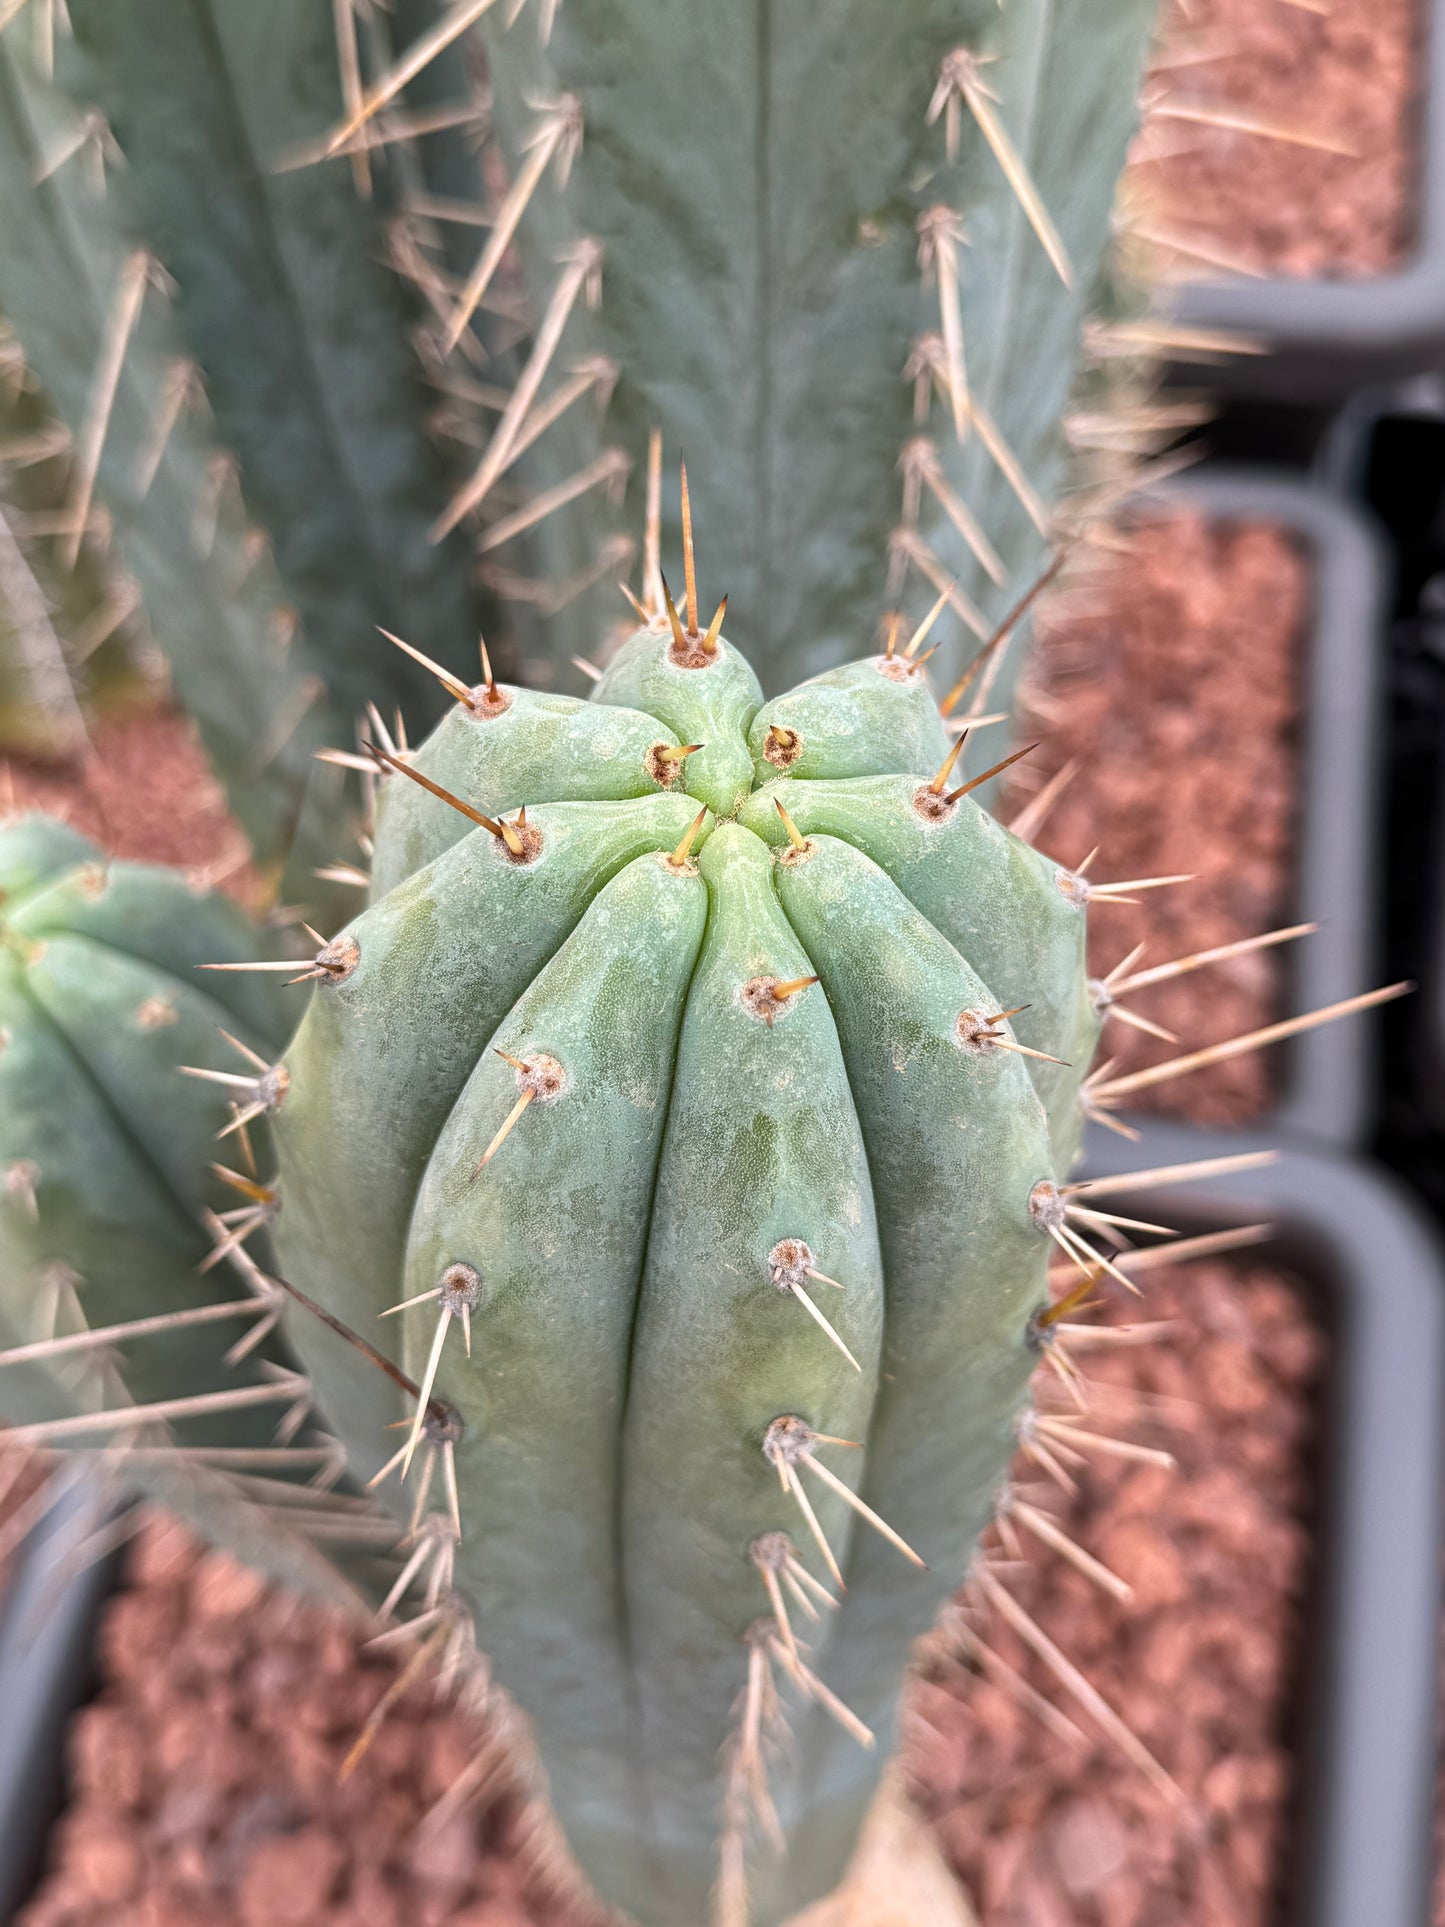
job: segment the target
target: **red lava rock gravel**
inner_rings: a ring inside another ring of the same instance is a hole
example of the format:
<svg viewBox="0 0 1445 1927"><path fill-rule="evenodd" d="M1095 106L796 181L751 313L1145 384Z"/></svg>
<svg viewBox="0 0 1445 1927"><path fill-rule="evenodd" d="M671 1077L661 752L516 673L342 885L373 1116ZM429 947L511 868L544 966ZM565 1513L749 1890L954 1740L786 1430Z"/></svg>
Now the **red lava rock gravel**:
<svg viewBox="0 0 1445 1927"><path fill-rule="evenodd" d="M1174 107L1228 108L1349 147L1344 154L1153 114L1136 144L1130 199L1153 226L1205 249L1205 260L1160 250L1158 262L1167 271L1219 279L1217 261L1280 276L1361 277L1382 274L1404 261L1418 224L1417 93L1427 9L1416 0L1188 0L1187 8L1177 0L1154 84Z"/></svg>
<svg viewBox="0 0 1445 1927"><path fill-rule="evenodd" d="M1309 615L1310 568L1287 532L1264 524L1225 525L1188 513L1138 523L1126 554L1108 560L1098 579L1068 593L1041 632L1025 678L1022 730L1043 739L1030 778L1034 787L1075 759L1080 767L1034 840L1050 855L1073 865L1099 846L1089 874L1098 881L1192 873L1194 882L1145 892L1139 907L1094 905L1090 911L1090 969L1101 976L1147 939L1143 968L1290 923L1302 649ZM1127 1004L1181 1038L1174 1047L1113 1021L1106 1024L1101 1054L1126 1072L1265 1025L1281 1013L1288 951L1266 949L1143 991ZM1140 1092L1129 1108L1234 1126L1262 1114L1272 1099L1277 1065L1269 1054L1251 1053Z"/></svg>
<svg viewBox="0 0 1445 1927"><path fill-rule="evenodd" d="M61 815L115 857L185 867L254 908L260 888L243 833L229 813L223 793L189 720L167 705L154 705L103 716L92 728L93 753L70 762L46 763L0 758L0 816L29 808Z"/></svg>
<svg viewBox="0 0 1445 1927"><path fill-rule="evenodd" d="M1080 1741L1061 1739L1000 1686L955 1664L936 1671L914 1699L906 1746L917 1794L989 1927L1262 1927L1274 1919L1295 1774L1288 1724L1311 1577L1312 1447L1323 1344L1296 1287L1263 1263L1198 1262L1150 1274L1145 1307L1112 1305L1106 1323L1155 1318L1179 1321L1165 1342L1090 1352L1079 1360L1101 1389L1086 1424L1173 1452L1178 1471L1096 1457L1070 1500L1023 1457L1014 1468L1072 1537L1134 1588L1133 1600L1117 1604L1056 1555L1032 1544L1009 1589L1173 1776L1186 1803L1171 1806L1071 1702L1006 1626L980 1623L980 1637L1081 1728Z"/></svg>
<svg viewBox="0 0 1445 1927"><path fill-rule="evenodd" d="M157 1514L148 1520L128 1558L125 1586L105 1610L100 1641L100 1691L73 1723L69 1748L72 1799L51 1840L51 1869L16 1927L363 1927L598 1927L595 1920L542 1891L516 1851L521 1808L513 1795L502 1795L430 1832L418 1823L473 1755L480 1734L476 1724L434 1705L424 1688L404 1695L347 1782L337 1780L340 1764L401 1663L362 1650L358 1634L338 1617L280 1594L222 1553L204 1550L177 1524Z"/></svg>

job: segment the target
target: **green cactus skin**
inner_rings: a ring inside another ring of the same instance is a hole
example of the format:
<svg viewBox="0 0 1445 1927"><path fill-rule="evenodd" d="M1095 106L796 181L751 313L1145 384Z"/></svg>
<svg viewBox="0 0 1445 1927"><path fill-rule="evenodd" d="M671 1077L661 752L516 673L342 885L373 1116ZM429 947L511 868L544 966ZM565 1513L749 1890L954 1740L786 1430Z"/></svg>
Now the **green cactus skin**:
<svg viewBox="0 0 1445 1927"><path fill-rule="evenodd" d="M285 1058L290 1092L275 1121L284 1204L274 1233L285 1275L401 1365L455 1408L461 1519L454 1583L495 1673L533 1719L557 1810L579 1862L603 1895L647 1927L703 1927L726 1813L736 1825L739 1700L769 1596L749 1548L783 1531L816 1581L830 1574L764 1442L780 1417L863 1447L817 1446L816 1462L846 1480L929 1567L918 1569L805 1464L794 1467L848 1584L842 1606L807 1628L807 1666L878 1735L871 1752L784 1680L793 1740L768 1763L787 1856L750 1844L753 1921L775 1923L837 1882L891 1738L909 1646L960 1583L1005 1474L1036 1353L1030 1321L1044 1306L1050 1187L1073 1155L1078 1086L1096 1033L1082 962L1087 889L963 798L930 787L949 745L919 669L881 656L827 674L766 706L742 654L645 625L624 647L584 708L499 685L474 691L412 755L410 768L481 812L507 810L519 852L395 770L381 781L374 902L323 953L332 959ZM298 1313L287 1329L360 1476L381 1469L413 1407L337 1336ZM650 748L694 744L669 795L647 771ZM1020 1004L1018 1036L1068 1066L1018 1053L998 1013ZM804 1290L832 1325L832 1338L795 1299Z"/></svg>
<svg viewBox="0 0 1445 1927"><path fill-rule="evenodd" d="M175 870L107 860L82 835L53 819L28 815L0 827L0 1348L244 1299L230 1268L199 1270L212 1243L201 1214L238 1202L206 1170L229 1113L224 1087L177 1074L182 1063L229 1073L246 1068L220 1030L273 1057L291 1014L274 977L224 973L198 978L201 963L253 959L261 934L226 897L196 890ZM9 1423L42 1423L111 1405L230 1393L261 1383L274 1346L229 1365L222 1354L256 1322L243 1316L221 1322L145 1332L101 1362L93 1353L0 1364L0 1409ZM172 1429L177 1452L127 1466L128 1479L278 1578L355 1612L358 1587L275 1514L240 1499L235 1488L191 1461L188 1446L269 1446L281 1407L273 1403L178 1417ZM271 1158L265 1124L254 1127L258 1158Z"/></svg>
<svg viewBox="0 0 1445 1927"><path fill-rule="evenodd" d="M313 750L348 723L307 701L305 673L282 643L286 595L272 569L247 551L245 526L224 502L209 545L196 531L211 493L219 451L190 418L177 421L147 488L137 480L138 462L166 408L167 382L189 352L155 290L147 293L116 386L94 486L109 525L110 559L118 579L139 589L148 626L171 667L175 692L198 724L205 746L262 863L281 863L295 841L302 857L292 884L315 902L309 868L338 852L343 832L339 776L314 764ZM17 332L31 373L74 444L82 429L106 337L137 243L117 208L124 184L114 181L101 196L83 166L69 165L36 186L36 175L74 124L75 105L40 77L15 31L0 38L0 309Z"/></svg>
<svg viewBox="0 0 1445 1927"><path fill-rule="evenodd" d="M254 955L256 932L236 907L217 895L196 893L176 871L107 862L82 836L48 818L26 818L0 831L0 1018L6 1042L0 1053L0 1166L10 1175L0 1217L3 1317L19 1341L38 1339L44 1273L60 1265L73 1275L88 1324L106 1325L168 1308L237 1296L228 1272L194 1275L211 1242L200 1221L203 1209L237 1202L206 1177L207 1146L228 1119L224 1094L215 1084L177 1077L178 1062L233 1073L239 1058L217 1033L223 1027L260 1052L273 1051L285 1028L284 1006L269 981L240 975L196 976L200 961ZM159 1337L128 1359L127 1388L139 1403L184 1384L197 1391L218 1387L219 1346L205 1329Z"/></svg>
<svg viewBox="0 0 1445 1927"><path fill-rule="evenodd" d="M249 510L271 534L279 572L302 615L306 658L326 676L331 700L345 718L367 701L416 700L421 687L410 663L356 647L376 626L415 625L446 662L473 661L478 610L460 543L433 547L426 534L447 489L440 460L422 430L426 394L407 332L416 318L383 261L383 221L355 192L344 168L279 168L341 111L331 7L285 0L203 0L179 9L155 0L80 0L71 11L78 55L75 83L105 114L127 163L138 219L177 286L177 319L203 370L220 438L239 461Z"/></svg>
<svg viewBox="0 0 1445 1927"><path fill-rule="evenodd" d="M462 795L491 816L503 816L521 807L557 801L620 801L629 797L660 794L676 782L676 774L654 760L654 750L679 746L673 732L650 717L624 710L599 708L575 698L513 688L491 701L485 686L477 687L469 704L456 704L411 758L413 767ZM461 839L464 819L431 806L409 785L386 781L378 801L379 841L372 870L371 895L376 899Z"/></svg>
<svg viewBox="0 0 1445 1927"><path fill-rule="evenodd" d="M0 1215L0 1313L16 1344L51 1334L39 1328L46 1276L63 1267L72 1278L88 1325L100 1326L198 1302L195 1271L211 1243L199 1220L203 1209L235 1204L205 1172L209 1146L228 1116L219 1085L177 1076L177 1063L227 1071L246 1068L218 1034L223 1028L262 1053L285 1035L285 1008L269 979L231 975L197 976L199 962L254 956L256 930L222 895L196 892L178 873L135 863L109 863L78 833L45 817L25 817L0 830L0 1165L8 1177ZM126 1388L140 1404L184 1386L200 1391L224 1384L214 1332L158 1336L125 1359ZM228 1273L202 1279L209 1301L238 1297Z"/></svg>
<svg viewBox="0 0 1445 1927"><path fill-rule="evenodd" d="M198 0L179 9L140 0L73 9L74 38L60 38L52 77L32 55L29 19L0 34L0 307L74 452L83 444L110 329L137 250L149 253L154 273L123 351L93 484L105 524L89 537L91 565L104 553L116 582L139 592L139 610L263 864L294 855L284 892L322 920L342 902L311 871L347 854L352 812L338 772L313 762L320 745L349 742L365 699L438 707L424 673L375 637L375 624L423 626L434 654L471 666L479 620L495 611L476 595L463 543L431 544L427 530L447 496L446 472L424 429L431 402L408 338L417 314L385 264L385 219L357 199L345 167L277 171L289 150L315 138L341 109L328 0ZM86 148L56 168L52 158L97 121L127 157L100 188ZM168 434L152 473L141 480L179 371L190 367L197 391ZM214 426L199 419L202 384Z"/></svg>
<svg viewBox="0 0 1445 1927"><path fill-rule="evenodd" d="M581 145L568 170L545 170L516 232L522 266L539 315L557 289L569 248L589 238L602 248L598 306L573 306L554 365L599 352L617 365L618 383L600 425L573 409L523 459L528 494L555 487L618 447L635 463L620 526L642 525L642 451L659 423L696 467L696 509L717 538L716 577L729 590L731 615L770 694L843 661L891 607L923 609L951 578L991 625L1038 574L1070 463L1063 417L1079 370L1081 321L1101 311L1115 183L1136 124L1138 91L1155 10L1151 0L839 0L823 10L805 1L568 0L483 16L497 132L514 180L564 101L581 113ZM929 239L938 221L953 235L965 377L1035 493L1028 503L939 391L911 374L919 344L942 333L940 282L955 278ZM979 56L992 107L1063 241L1073 273L1066 286L970 108L944 84L959 51ZM552 582L572 576L619 526L619 510L593 488L533 530ZM555 618L557 656L592 653L616 614L609 573ZM970 511L996 556L992 574L971 550L924 470L931 459L943 486ZM945 690L973 645L955 617L935 669ZM675 553L678 521L667 507L662 540ZM993 693L1002 697L1015 667L1011 656Z"/></svg>

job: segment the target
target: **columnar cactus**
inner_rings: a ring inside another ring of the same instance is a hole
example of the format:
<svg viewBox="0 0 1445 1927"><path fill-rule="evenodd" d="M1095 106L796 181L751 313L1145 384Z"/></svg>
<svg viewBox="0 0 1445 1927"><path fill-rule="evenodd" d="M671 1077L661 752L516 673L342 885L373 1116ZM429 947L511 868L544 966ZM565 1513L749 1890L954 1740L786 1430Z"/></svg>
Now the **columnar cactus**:
<svg viewBox="0 0 1445 1927"><path fill-rule="evenodd" d="M249 1503L214 1468L229 1461L304 1478L325 1456L341 1470L335 1445L275 1451L277 1417L305 1418L308 1390L273 1339L282 1294L246 1261L249 1289L213 1253L245 1242L264 1260L275 1197L266 1110L278 1091L270 1064L287 1029L286 1005L274 981L234 969L199 980L199 963L251 964L262 936L234 904L165 868L109 860L81 834L53 819L26 815L0 828L0 1410L9 1424L34 1424L54 1444L132 1445L126 1476L278 1577L355 1608L358 1589L285 1522Z"/></svg>
<svg viewBox="0 0 1445 1927"><path fill-rule="evenodd" d="M286 166L342 106L328 0L236 0L178 11L141 0L67 10L60 36L47 1L0 14L0 313L19 361L4 371L43 399L58 509L23 521L42 580L104 567L115 619L157 644L262 862L278 866L295 849L286 900L323 900L311 869L343 852L350 816L340 775L314 762L319 745L349 738L364 700L419 702L426 693L412 666L391 652L367 665L355 644L378 622L424 621L437 654L469 652L479 609L462 545L429 543L427 529L446 499L445 470L424 429L431 403L408 337L419 313L387 270L384 212L359 201L347 172ZM78 665L90 644L67 606L55 620ZM6 437L0 464L34 460Z"/></svg>
<svg viewBox="0 0 1445 1927"><path fill-rule="evenodd" d="M835 1882L891 1738L909 1646L961 1580L1009 1459L1046 1308L1045 1260L1067 1231L1061 1182L1075 1143L1078 1090L1097 1028L1083 966L1086 886L981 811L952 773L957 755L912 649L876 654L764 704L751 666L688 595L686 611L637 630L586 703L480 682L410 757L383 752L374 902L316 956L313 1002L284 1060L286 1095L275 1116L284 1204L275 1232L284 1274L361 1335L391 1342L419 1397L401 1398L350 1345L300 1312L288 1329L363 1477L442 1445L454 1470L460 1543L441 1510L429 1524L496 1673L534 1719L558 1811L577 1856L602 1893L649 1927L703 1923L721 1863L726 1897L749 1867L756 1921L774 1921ZM775 1690L786 1700L792 1741L778 1745ZM400 1453L388 1420L414 1424ZM775 1830L788 1854L755 1850Z"/></svg>
<svg viewBox="0 0 1445 1927"><path fill-rule="evenodd" d="M226 897L194 888L176 870L110 861L80 833L52 819L30 815L0 828L0 990L4 1044L0 1052L0 1155L6 1200L0 1225L5 1316L29 1339L47 1293L42 1283L66 1277L62 1298L100 1280L110 1321L165 1308L166 1299L209 1249L202 1212L240 1205L240 1194L217 1187L198 1151L228 1123L227 1094L248 1092L286 1032L285 1007L272 983L245 974L196 977L199 962L254 957L259 933ZM202 1075L178 1081L176 1063L191 1063Z"/></svg>
<svg viewBox="0 0 1445 1927"><path fill-rule="evenodd" d="M946 587L956 616L934 670L946 691L970 652L1042 568L1071 466L1069 410L1081 366L1080 321L1104 313L1115 183L1133 132L1155 0L857 0L687 3L683 0L541 0L531 7L477 7L494 89L494 123L511 190L499 206L536 311L555 325L536 329L522 380L561 382L568 355L602 355L615 372L604 415L573 407L527 452L538 517L508 519L543 551L545 582L597 584L558 609L555 625L587 656L612 617L611 570L594 565L620 518L605 489L607 458L634 463L621 530L641 522L644 446L657 424L691 456L715 568L769 694L848 659L898 607L918 615ZM476 516L485 571L503 596L519 572L516 537L504 541L506 455L524 419L509 408L448 517ZM487 234L471 237L456 315L499 268ZM681 520L665 502L662 539L675 546ZM1001 692L1015 667L1011 656L990 666Z"/></svg>
<svg viewBox="0 0 1445 1927"><path fill-rule="evenodd" d="M265 978L220 974L209 989L194 975L200 962L253 956L257 933L234 903L196 889L171 869L107 861L82 835L47 817L22 817L0 831L0 1166L0 1316L11 1340L37 1346L37 1402L47 1410L58 1381L82 1408L106 1403L104 1380L116 1362L89 1330L197 1304L195 1273L213 1242L203 1221L207 1210L232 1212L249 1232L269 1213L267 1189L243 1170L223 1184L196 1151L227 1124L227 1096L247 1096L268 1076L266 1055L286 1033L282 1005ZM185 1385L198 1394L235 1385L205 1313L124 1360L125 1390L141 1404ZM227 1341L245 1337L267 1305L239 1303L225 1272L207 1271L204 1302L233 1307ZM7 1376L6 1415L15 1418L15 1376ZM177 1080L177 1064L193 1064L199 1075Z"/></svg>

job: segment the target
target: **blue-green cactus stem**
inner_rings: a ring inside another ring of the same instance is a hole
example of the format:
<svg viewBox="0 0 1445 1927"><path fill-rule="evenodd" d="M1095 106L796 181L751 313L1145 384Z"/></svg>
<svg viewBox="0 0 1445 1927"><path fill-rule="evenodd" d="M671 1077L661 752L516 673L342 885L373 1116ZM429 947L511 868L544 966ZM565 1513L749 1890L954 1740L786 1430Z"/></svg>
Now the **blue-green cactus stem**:
<svg viewBox="0 0 1445 1927"><path fill-rule="evenodd" d="M1018 1010L1012 1025L1020 1043L1064 1062L1029 1059L1030 1074L1048 1109L1061 1167L1072 1161L1079 1135L1077 1097L1098 1037L1099 1021L1089 996L1084 956L1086 894L1070 871L1042 856L967 797L944 809L919 777L882 776L831 783L788 782L771 785L750 796L739 819L775 846L787 841L775 804L781 799L800 831L842 837L867 853L977 970L996 999L992 1010Z"/></svg>
<svg viewBox="0 0 1445 1927"><path fill-rule="evenodd" d="M863 777L888 772L934 769L952 746L923 669L899 654L877 656L831 669L766 704L754 718L748 735L756 783L760 788L784 775L794 779Z"/></svg>
<svg viewBox="0 0 1445 1927"><path fill-rule="evenodd" d="M211 1243L202 1214L237 1203L206 1169L229 1113L223 1085L179 1075L179 1064L233 1073L239 1060L221 1033L226 1030L259 1055L274 1054L286 1020L276 985L262 977L196 976L197 962L254 957L260 935L227 899L195 889L176 871L110 861L76 832L43 818L24 818L0 829L0 1210L0 1320L12 1345L46 1337L55 1292L62 1284L89 1325L100 1326L243 1295L228 1272L197 1273ZM212 1331L161 1332L128 1349L119 1366L134 1401L234 1386ZM94 1396L72 1363L45 1381ZM243 1336L247 1324L238 1321L227 1340ZM263 1129L257 1149L269 1157Z"/></svg>
<svg viewBox="0 0 1445 1927"><path fill-rule="evenodd" d="M653 716L499 683L483 683L447 712L441 723L408 758L412 767L494 817L550 801L611 801L687 789L685 768L654 753L679 747L675 734ZM467 835L465 818L441 809L415 785L385 777L380 782L371 891L373 901Z"/></svg>
<svg viewBox="0 0 1445 1927"><path fill-rule="evenodd" d="M481 1045L567 936L603 883L637 856L677 845L695 812L690 798L659 795L624 803L559 803L528 812L538 853L521 863L488 830L475 830L354 920L336 941L355 950L351 966L323 984L285 1058L291 1090L277 1122L287 1196L277 1239L283 1264L307 1290L369 1336L376 1316L397 1299L412 1200L437 1137L477 1060ZM356 1359L342 1341L317 1330L309 1359L323 1406L358 1448L369 1477L391 1453L371 1422L387 1388L356 1377Z"/></svg>
<svg viewBox="0 0 1445 1927"><path fill-rule="evenodd" d="M731 816L753 785L753 766L745 735L762 701L762 690L748 661L720 635L690 636L680 628L671 638L665 624L654 623L639 630L615 655L591 693L592 703L642 710L675 731L679 741L703 746L688 762L687 787L719 817Z"/></svg>
<svg viewBox="0 0 1445 1927"><path fill-rule="evenodd" d="M886 1338L861 1490L866 1500L930 1561L927 1574L900 1568L895 1551L873 1533L856 1534L845 1570L849 1594L827 1657L828 1684L889 1744L893 1734L902 1657L958 1584L993 1504L1013 1447L1013 1423L1036 1360L1027 1342L1029 1319L1042 1303L1049 1238L1029 1206L1034 1187L1054 1174L1045 1114L1021 1058L969 1038L968 1014L996 1010L995 992L865 853L836 838L816 836L810 854L778 867L779 896L820 975L837 1023L867 1149L888 1287ZM842 1812L845 1836L855 1829L872 1784L855 1753L814 1746L808 1795L820 1824Z"/></svg>
<svg viewBox="0 0 1445 1927"><path fill-rule="evenodd" d="M391 759L380 841L390 875L437 840L459 838L373 903L323 954L309 1012L285 1060L292 1088L277 1121L285 1191L277 1236L288 1277L403 1363L422 1399L394 1398L354 1351L306 1320L290 1327L358 1470L377 1471L398 1449L388 1421L435 1445L418 1409L432 1395L452 1414L460 1525L454 1580L499 1676L533 1716L571 1846L599 1890L646 1927L702 1927L720 1851L750 1860L754 1921L770 1927L837 1880L892 1736L909 1644L960 1581L1008 1464L1059 1205L1051 1130L1070 1136L1082 1070L1029 1052L1093 1035L1083 963L1084 893L964 796L949 790L951 747L919 667L885 652L760 708L748 665L720 633L695 634L670 615L633 636L584 711L531 708L490 683L415 751ZM688 750L673 794L642 787L639 752L660 742ZM777 1746L758 1724L778 1693L793 1740ZM612 800L535 802L565 792L574 748L580 785ZM783 732L813 777L777 770ZM475 827L403 769L485 818ZM774 1825L789 1847L781 1861L757 1849Z"/></svg>
<svg viewBox="0 0 1445 1927"><path fill-rule="evenodd" d="M711 835L699 858L711 905L706 947L688 1000L641 1293L626 1417L622 1538L631 1659L642 1709L641 1739L663 1867L671 1869L671 1903L683 1920L714 1872L711 1836L717 1822L716 1767L728 1735L744 1634L768 1603L756 1568L737 1551L780 1525L807 1536L761 1449L770 1423L795 1413L820 1432L862 1439L876 1395L884 1287L869 1172L832 1012L816 986L790 995L775 1013L753 987L808 977L814 968L778 902L775 864L759 838L724 824ZM839 1498L823 1491L815 1509L838 1559L847 1557L849 1514ZM801 1242L838 1291L808 1275L779 1285L783 1248ZM797 1295L817 1298L851 1358L808 1315ZM699 1589L692 1575L706 1570L713 1582Z"/></svg>
<svg viewBox="0 0 1445 1927"><path fill-rule="evenodd" d="M646 1786L638 1769L630 1678L622 1661L624 1586L616 1531L623 1410L633 1323L681 1016L707 917L707 892L692 865L655 853L635 859L598 893L571 935L500 1022L437 1138L413 1208L403 1279L407 1296L427 1291L456 1263L474 1266L480 1285L470 1362L458 1334L445 1341L437 1383L467 1422L456 1465L466 1504L458 1573L485 1626L495 1676L522 1696L540 1674L558 1687L533 1714L583 1861L618 1853L619 1837L647 1838ZM421 1379L437 1318L429 1302L408 1312L404 1362ZM478 1167L520 1093L537 1092L494 1164Z"/></svg>

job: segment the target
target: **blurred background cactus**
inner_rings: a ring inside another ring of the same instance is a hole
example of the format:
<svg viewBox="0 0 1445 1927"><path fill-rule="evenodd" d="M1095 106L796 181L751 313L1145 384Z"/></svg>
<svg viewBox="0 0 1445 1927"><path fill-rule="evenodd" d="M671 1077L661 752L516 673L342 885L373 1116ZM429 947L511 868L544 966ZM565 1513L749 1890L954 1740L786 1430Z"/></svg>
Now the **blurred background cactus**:
<svg viewBox="0 0 1445 1927"><path fill-rule="evenodd" d="M287 1032L286 1004L267 974L195 976L201 961L254 959L268 940L234 904L161 867L113 862L85 838L53 819L30 814L0 827L0 1327L5 1365L0 1407L10 1424L45 1423L58 1444L99 1441L124 1462L124 1483L153 1495L276 1576L334 1602L357 1603L357 1588L280 1514L266 1512L222 1467L301 1480L338 1456L318 1443L306 1419L306 1388L274 1338L283 1294L254 1268L268 1257L272 1198L262 1173L272 1160L265 1118L242 1099ZM135 1427L113 1409L167 1406L164 1432L149 1419ZM274 1443L278 1415L290 1414L282 1453Z"/></svg>
<svg viewBox="0 0 1445 1927"><path fill-rule="evenodd" d="M107 579L91 608L55 611L56 636L85 704L96 625L153 637L264 862L301 843L286 893L335 915L309 871L347 852L342 777L311 762L319 743L346 743L365 701L436 715L412 664L380 647L377 625L412 637L454 672L473 674L475 629L484 622L498 670L541 686L581 686L573 658L604 659L624 615L614 584L640 571L648 431L659 425L692 456L700 506L765 686L776 689L854 655L898 611L913 619L945 589L951 605L934 674L945 688L1056 540L1084 318L1104 313L1113 188L1133 125L1151 10L1147 0L999 10L983 2L769 9L764 32L741 7L401 3L395 9L214 0L178 13L143 0L32 0L0 29L0 310L13 330L11 377L46 414L55 505L27 523L39 575L86 561ZM74 734L73 702L30 645L53 733ZM976 715L1008 689L1014 661L1002 651L969 699ZM24 435L0 475L41 458Z"/></svg>
<svg viewBox="0 0 1445 1927"><path fill-rule="evenodd" d="M14 331L11 382L47 413L48 456L29 443L7 454L6 469L44 459L59 479L54 507L24 519L44 571L68 575L85 555L128 625L142 626L157 645L263 864L299 857L285 882L314 902L319 888L308 873L345 840L342 776L313 762L320 744L349 737L364 701L416 699L421 683L406 660L375 645L375 624L421 624L441 656L472 657L479 614L461 545L430 545L425 531L444 498L441 468L423 427L428 400L406 335L414 314L385 262L386 226L342 170L282 169L291 143L321 127L339 104L334 45L326 9L237 6L152 17L146 8L71 10L75 37L55 35L48 7L23 11L0 36L0 310ZM86 651L60 625L74 673ZM111 122L137 147L128 165Z"/></svg>
<svg viewBox="0 0 1445 1927"><path fill-rule="evenodd" d="M1066 458L1065 409L1079 369L1082 317L1099 314L1116 179L1134 126L1153 0L997 7L992 0L805 6L572 5L531 9L511 28L499 8L483 15L499 139L512 183L504 208L537 308L557 317L581 307L580 249L593 266L595 308L553 347L539 331L529 362L537 377L580 339L615 364L616 392L597 436L577 413L538 450L539 475L556 495L573 490L613 446L633 461L632 522L638 523L638 460L648 427L660 423L693 463L698 514L717 544L711 560L769 691L854 657L895 608L916 616L952 584L936 672L942 689L1037 573L1053 535ZM546 523L552 579L572 578L610 527L604 493L592 488ZM489 454L458 503L488 516L498 455L516 429L505 414ZM579 605L573 645L584 653L610 611ZM479 255L458 314L495 264L495 244ZM669 505L664 539L676 543L680 525Z"/></svg>

